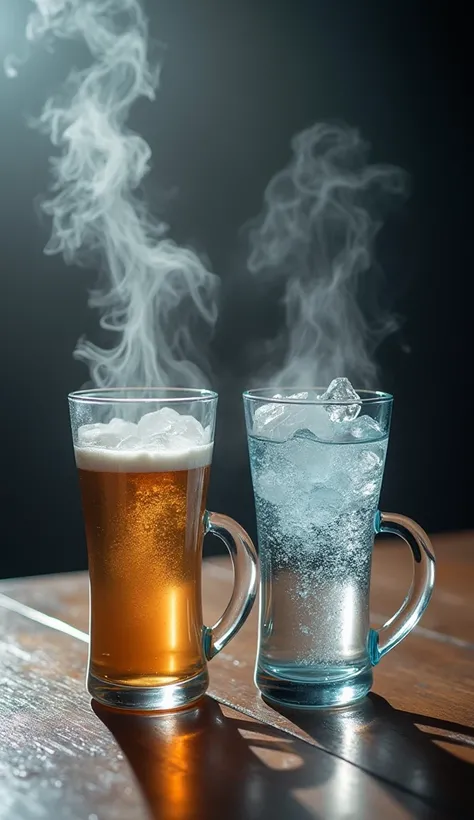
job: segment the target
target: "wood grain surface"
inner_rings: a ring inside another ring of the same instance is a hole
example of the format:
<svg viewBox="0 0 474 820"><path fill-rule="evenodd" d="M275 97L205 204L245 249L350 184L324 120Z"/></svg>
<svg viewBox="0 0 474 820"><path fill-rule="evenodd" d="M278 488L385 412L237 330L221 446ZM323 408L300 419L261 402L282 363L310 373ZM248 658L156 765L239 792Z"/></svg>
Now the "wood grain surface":
<svg viewBox="0 0 474 820"><path fill-rule="evenodd" d="M0 819L59 818L98 820L113 818L265 818L342 818L473 817L474 707L474 617L470 600L474 586L474 537L468 533L434 539L438 562L437 587L421 626L381 662L375 673L374 693L356 707L310 714L277 710L262 702L252 682L256 640L256 611L236 639L212 661L210 695L196 709L165 716L126 715L92 706L84 689L88 611L86 575L75 574L0 583L0 674L2 682L0 705ZM375 550L372 598L375 625L391 615L403 599L410 580L408 549L385 541ZM214 560L205 564L203 579L206 621L214 622L221 613L230 594L232 575L226 561Z"/></svg>

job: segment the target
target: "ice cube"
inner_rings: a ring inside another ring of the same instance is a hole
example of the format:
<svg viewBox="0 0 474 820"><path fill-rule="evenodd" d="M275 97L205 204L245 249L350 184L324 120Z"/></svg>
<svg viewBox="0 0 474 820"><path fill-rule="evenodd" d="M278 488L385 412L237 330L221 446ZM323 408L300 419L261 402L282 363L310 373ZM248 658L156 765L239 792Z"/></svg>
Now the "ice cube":
<svg viewBox="0 0 474 820"><path fill-rule="evenodd" d="M147 450L158 450L182 452L202 443L202 442L176 432L174 430L162 433L156 433L145 437L142 441L142 446Z"/></svg>
<svg viewBox="0 0 474 820"><path fill-rule="evenodd" d="M138 423L138 432L145 442L157 446L161 441L165 447L170 446L167 439L179 436L186 439L188 444L203 444L209 440L200 422L192 416L180 414L171 408L164 407L159 410L144 415ZM182 445L177 446L177 450Z"/></svg>
<svg viewBox="0 0 474 820"><path fill-rule="evenodd" d="M117 445L116 450L137 450L143 448L143 442L141 438L136 435L129 435L122 439Z"/></svg>
<svg viewBox="0 0 474 820"><path fill-rule="evenodd" d="M341 404L329 404L324 407L332 422L344 422L354 420L358 415L361 408L361 399L352 386L347 378L340 377L333 380L325 392L320 397L321 401L334 402L341 402Z"/></svg>
<svg viewBox="0 0 474 820"><path fill-rule="evenodd" d="M261 406L255 411L253 429L254 434L264 436L279 441L286 441L300 431L308 430L318 438L325 440L332 438L333 432L331 421L321 406L305 403L309 397L307 392L289 395L288 399L300 400L294 403L269 403ZM273 398L283 398L277 394Z"/></svg>
<svg viewBox="0 0 474 820"><path fill-rule="evenodd" d="M84 425L78 428L78 445L81 447L96 447L113 448L117 446L123 437L121 434L113 431L108 424L98 423Z"/></svg>
<svg viewBox="0 0 474 820"><path fill-rule="evenodd" d="M297 431L294 437L282 445L282 456L304 475L306 482L315 483L319 483L326 480L331 471L335 448L325 445L318 441L310 431Z"/></svg>
<svg viewBox="0 0 474 820"><path fill-rule="evenodd" d="M162 445L160 449L164 449L175 452L188 451L191 445L196 444L196 441L173 431L173 432L165 434L163 437Z"/></svg>
<svg viewBox="0 0 474 820"><path fill-rule="evenodd" d="M162 418L167 420L174 427L180 423L180 421L183 417L179 412L170 407L164 407L159 410Z"/></svg>
<svg viewBox="0 0 474 820"><path fill-rule="evenodd" d="M362 415L349 422L345 425L345 430L353 438L361 441L364 440L369 441L380 438L383 434L382 428L380 426L373 418L367 415Z"/></svg>
<svg viewBox="0 0 474 820"><path fill-rule="evenodd" d="M336 518L341 511L344 505L344 499L340 492L333 488L325 485L313 485L308 500L307 519L313 526L320 527L327 525Z"/></svg>
<svg viewBox="0 0 474 820"><path fill-rule="evenodd" d="M109 431L121 436L124 438L128 436L137 436L138 434L137 425L132 422L126 421L119 418L115 417L111 419L111 420L107 426L108 426Z"/></svg>
<svg viewBox="0 0 474 820"><path fill-rule="evenodd" d="M358 455L358 469L364 473L370 473L380 468L383 461L383 453L382 449L374 450L363 449Z"/></svg>
<svg viewBox="0 0 474 820"><path fill-rule="evenodd" d="M89 441L92 443L99 437L100 433L107 426L100 423L93 423L91 424L86 424L79 427L77 433L78 441L79 445L84 445Z"/></svg>
<svg viewBox="0 0 474 820"><path fill-rule="evenodd" d="M323 407L319 405L307 405L307 429L319 439L324 441L328 441L332 439L334 435L334 428L331 420Z"/></svg>
<svg viewBox="0 0 474 820"><path fill-rule="evenodd" d="M254 433L261 434L269 433L279 425L281 419L285 414L285 405L282 403L264 403L255 411L254 422ZM271 398L278 399L283 399L282 395L277 393Z"/></svg>
<svg viewBox="0 0 474 820"><path fill-rule="evenodd" d="M379 446L373 445L370 447L362 445L358 450L356 458L351 462L349 472L353 490L359 495L367 497L371 496L379 492L382 479L385 456L385 448L382 444Z"/></svg>
<svg viewBox="0 0 474 820"><path fill-rule="evenodd" d="M256 494L269 503L280 506L285 506L288 502L288 482L287 477L272 470L269 470L257 475L255 479L255 490Z"/></svg>
<svg viewBox="0 0 474 820"><path fill-rule="evenodd" d="M170 431L176 425L177 419L179 422L180 414L175 411L171 408L164 407L146 414L140 419L137 426L138 430L138 434L142 437L158 433L164 433Z"/></svg>
<svg viewBox="0 0 474 820"><path fill-rule="evenodd" d="M180 425L179 429L180 435L188 439L193 443L206 443L207 439L204 429L199 421L192 416L184 415L180 417Z"/></svg>
<svg viewBox="0 0 474 820"><path fill-rule="evenodd" d="M144 436L141 440L142 440L144 449L148 450L158 450L169 449L168 445L169 439L169 434L166 432L159 432Z"/></svg>

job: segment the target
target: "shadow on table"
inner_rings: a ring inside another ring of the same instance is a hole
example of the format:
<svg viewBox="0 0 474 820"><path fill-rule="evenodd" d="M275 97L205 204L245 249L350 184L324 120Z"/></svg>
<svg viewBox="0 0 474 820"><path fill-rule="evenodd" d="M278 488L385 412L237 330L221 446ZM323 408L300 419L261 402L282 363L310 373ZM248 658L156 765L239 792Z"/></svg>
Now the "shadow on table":
<svg viewBox="0 0 474 820"><path fill-rule="evenodd" d="M459 746L473 747L474 730L460 724L395 709L383 698L372 693L367 698L351 707L318 712L310 712L269 705L315 740L325 750L402 789L426 800L438 809L446 810L449 816L472 816L474 797L473 784L474 768L472 764L454 755L433 741L444 741ZM416 724L432 728L431 732L420 729Z"/></svg>
<svg viewBox="0 0 474 820"><path fill-rule="evenodd" d="M315 751L324 761L316 777L313 765L309 781L303 760L293 748L301 744L287 735L254 722L226 717L217 702L206 696L194 709L159 715L125 713L106 708L92 701L94 712L114 736L131 766L153 817L162 820L194 820L199 817L205 820L231 820L235 818L258 818L262 820L306 820L320 817L317 811L307 809L292 796L291 788L318 787L318 778L329 778L337 760L304 744L311 756ZM284 756L288 767L282 771L270 768L251 749L273 748L274 756ZM241 733L242 729L245 734L252 733L252 737L246 740Z"/></svg>

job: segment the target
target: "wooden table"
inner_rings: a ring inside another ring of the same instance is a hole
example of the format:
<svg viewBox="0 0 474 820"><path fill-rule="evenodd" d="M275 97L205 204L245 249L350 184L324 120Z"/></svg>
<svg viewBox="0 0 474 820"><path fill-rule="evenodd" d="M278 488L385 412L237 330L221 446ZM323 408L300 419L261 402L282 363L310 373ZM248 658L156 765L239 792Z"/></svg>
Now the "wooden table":
<svg viewBox="0 0 474 820"><path fill-rule="evenodd" d="M383 818L470 818L474 816L474 614L471 600L474 588L474 534L465 533L434 538L438 561L437 588L420 627L376 668L374 693L358 706L337 711L308 714L275 711L261 700L252 683L256 628L256 611L237 638L210 664L212 686L199 708L161 716L121 714L92 705L84 689L88 622L87 578L83 573L4 582L0 584L0 820L110 820L157 818L161 820L267 820L308 820L315 818ZM372 603L374 624L380 623L399 606L410 581L409 550L387 541L375 550ZM224 559L205 562L203 580L206 622L214 622L225 606L233 576Z"/></svg>

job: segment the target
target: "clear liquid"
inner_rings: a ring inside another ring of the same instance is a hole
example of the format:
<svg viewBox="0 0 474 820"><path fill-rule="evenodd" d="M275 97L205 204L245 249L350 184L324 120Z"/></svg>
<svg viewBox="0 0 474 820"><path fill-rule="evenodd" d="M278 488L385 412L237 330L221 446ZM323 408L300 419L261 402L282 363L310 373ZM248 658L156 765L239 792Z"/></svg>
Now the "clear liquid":
<svg viewBox="0 0 474 820"><path fill-rule="evenodd" d="M289 441L279 442L250 437L249 446L256 505L261 573L260 634L256 679L261 691L278 699L279 679L283 690L291 682L296 693L306 687L320 686L343 690L356 676L371 678L368 654L370 568L374 534L374 516L377 509L387 447L387 438L362 442L327 443L314 440L301 433Z"/></svg>

